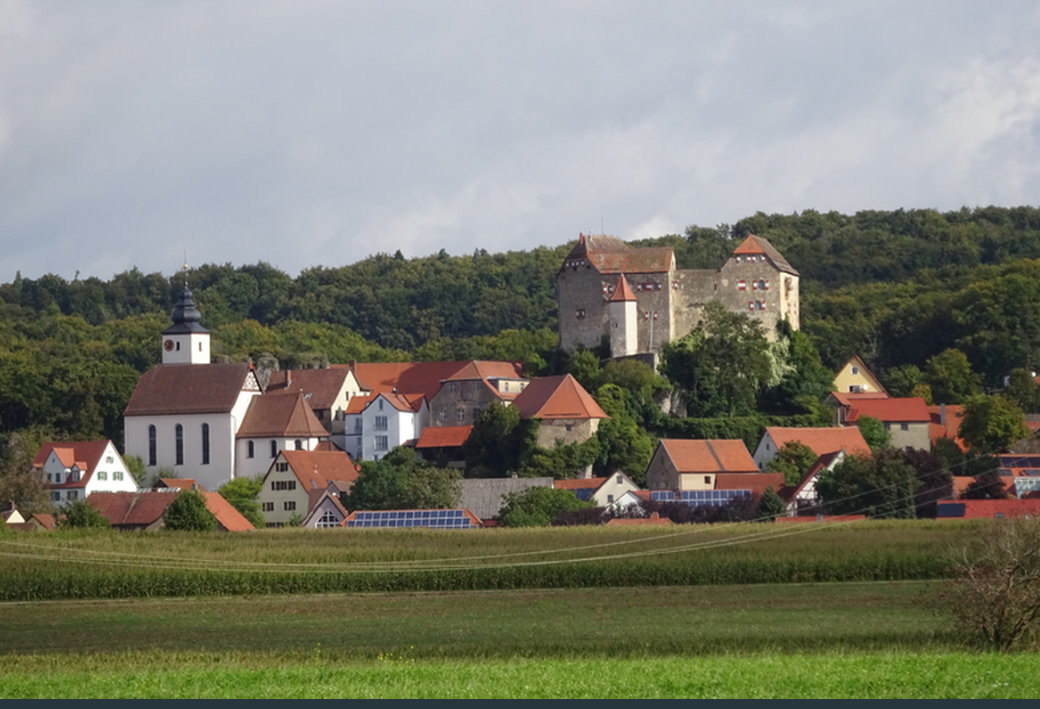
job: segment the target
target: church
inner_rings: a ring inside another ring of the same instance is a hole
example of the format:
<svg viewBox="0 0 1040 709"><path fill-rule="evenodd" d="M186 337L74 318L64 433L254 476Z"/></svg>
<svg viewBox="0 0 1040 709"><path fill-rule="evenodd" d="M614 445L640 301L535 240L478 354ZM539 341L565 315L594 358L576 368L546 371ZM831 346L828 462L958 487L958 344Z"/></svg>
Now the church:
<svg viewBox="0 0 1040 709"><path fill-rule="evenodd" d="M668 342L681 338L700 325L705 304L718 299L730 312L743 312L760 322L767 339L775 340L778 322L786 320L794 330L799 328L799 274L770 242L761 236L749 235L738 245L719 269L678 270L672 247L633 247L614 237L582 235L562 264L556 279L559 320L560 346L566 352L604 347L611 357L642 355L656 356Z"/></svg>

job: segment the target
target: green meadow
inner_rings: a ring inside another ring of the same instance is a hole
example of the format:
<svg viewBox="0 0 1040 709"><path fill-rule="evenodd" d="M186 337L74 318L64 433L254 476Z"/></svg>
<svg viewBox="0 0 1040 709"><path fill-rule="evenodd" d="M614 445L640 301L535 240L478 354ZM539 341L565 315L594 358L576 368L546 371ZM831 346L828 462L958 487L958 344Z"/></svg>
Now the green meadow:
<svg viewBox="0 0 1040 709"><path fill-rule="evenodd" d="M0 537L5 602L0 605L0 698L175 697L471 697L676 697L840 697L995 698L1040 696L1035 653L995 655L965 651L942 603L951 553L985 529L983 524L891 522L796 532L765 524L658 531L573 528L440 533L412 531L350 533L291 530L242 535L118 534L43 534ZM635 583L614 583L634 576L628 565L649 575ZM295 574L301 578L290 591L276 589ZM221 587L222 575L238 579Z"/></svg>

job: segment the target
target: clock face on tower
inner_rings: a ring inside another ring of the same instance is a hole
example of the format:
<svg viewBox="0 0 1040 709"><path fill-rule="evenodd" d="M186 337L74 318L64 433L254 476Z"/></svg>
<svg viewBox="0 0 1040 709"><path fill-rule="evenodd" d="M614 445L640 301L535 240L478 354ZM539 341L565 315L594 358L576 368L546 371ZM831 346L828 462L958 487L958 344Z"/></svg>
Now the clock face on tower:
<svg viewBox="0 0 1040 709"><path fill-rule="evenodd" d="M172 351L174 344L173 340L169 339L167 339L164 343L164 348L168 351Z"/></svg>

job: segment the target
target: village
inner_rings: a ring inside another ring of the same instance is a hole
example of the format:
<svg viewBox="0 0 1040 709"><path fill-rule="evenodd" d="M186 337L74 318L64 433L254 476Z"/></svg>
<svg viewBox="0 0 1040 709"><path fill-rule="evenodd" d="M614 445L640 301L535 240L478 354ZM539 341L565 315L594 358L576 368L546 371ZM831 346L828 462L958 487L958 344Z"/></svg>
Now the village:
<svg viewBox="0 0 1040 709"><path fill-rule="evenodd" d="M536 445L545 450L587 442L610 416L572 374L527 378L519 363L502 361L346 362L324 368L259 371L250 363L215 363L200 308L186 282L172 311L170 326L156 336L163 362L142 375L124 412L126 449L119 451L111 440L47 442L38 451L32 465L46 485L56 513L23 514L9 503L2 518L13 529L50 529L67 506L85 500L113 527L124 530L161 528L168 508L183 490L200 492L219 529L247 532L256 526L219 494L225 484L243 478L261 481L255 500L268 527L299 526L307 528L410 527L469 529L495 525L507 499L534 488L561 490L603 509L610 524L671 524L654 509L663 505L721 509L738 503L759 512L763 495L778 500L766 518L779 522L863 519L865 514L826 515L815 482L851 456L868 457L873 453L858 424L867 418L882 425L890 449L930 452L936 445L968 450L959 430L965 407L890 395L862 360L854 356L836 373L825 403L834 423L827 426L765 426L754 448L739 439L660 438L641 476L618 470L594 476L590 465L572 475L459 477L455 506L432 509L348 509L344 504L366 460L375 462L404 447L432 465L464 471L464 447L484 412L493 406L511 408L536 431ZM702 326L706 304L717 300L730 312L748 313L769 335L782 323L797 330L799 315L798 272L765 238L749 234L718 270L679 270L669 247L632 247L614 238L582 234L557 273L560 347L569 352L605 346L611 360L633 359L656 369L663 346ZM1003 453L996 458L1004 492L995 499L963 499L977 475L955 475L940 489L926 491L939 518L1020 516L1040 513L1040 455ZM794 477L773 459L799 449L804 462ZM139 460L146 475L136 480L123 455Z"/></svg>

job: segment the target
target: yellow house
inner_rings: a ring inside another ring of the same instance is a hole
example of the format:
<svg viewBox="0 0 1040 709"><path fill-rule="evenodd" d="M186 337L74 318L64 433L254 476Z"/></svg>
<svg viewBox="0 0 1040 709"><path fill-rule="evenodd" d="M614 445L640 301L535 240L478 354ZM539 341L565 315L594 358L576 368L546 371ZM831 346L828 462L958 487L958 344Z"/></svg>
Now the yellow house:
<svg viewBox="0 0 1040 709"><path fill-rule="evenodd" d="M858 356L853 355L846 363L837 374L835 378L834 391L844 393L875 393L887 396L887 392L876 377Z"/></svg>

